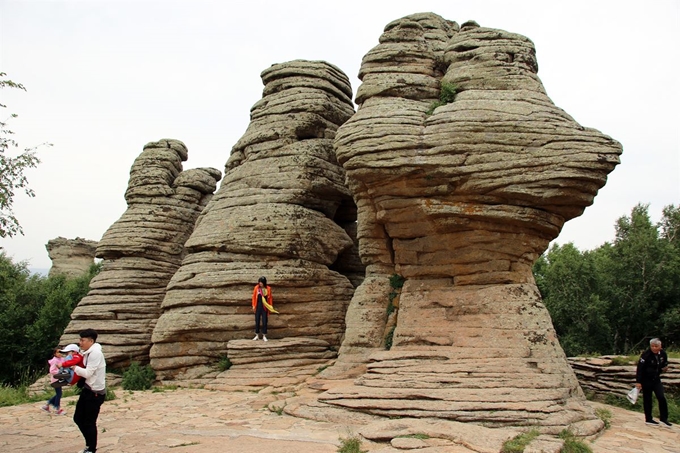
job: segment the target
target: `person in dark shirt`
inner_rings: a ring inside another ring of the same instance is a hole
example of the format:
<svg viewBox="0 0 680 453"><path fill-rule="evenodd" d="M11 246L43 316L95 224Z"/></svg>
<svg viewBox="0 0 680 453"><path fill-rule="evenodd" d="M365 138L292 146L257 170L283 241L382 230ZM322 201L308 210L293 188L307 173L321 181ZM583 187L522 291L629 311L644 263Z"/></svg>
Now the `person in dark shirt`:
<svg viewBox="0 0 680 453"><path fill-rule="evenodd" d="M636 387L643 392L643 405L646 424L654 426L671 427L672 425L668 420L668 408L660 376L662 372L667 371L668 365L668 361L667 354L662 349L662 342L657 338L650 340L650 348L643 353L640 358L637 366L636 377ZM660 423L654 420L652 416L652 394L655 394L658 401L660 416Z"/></svg>

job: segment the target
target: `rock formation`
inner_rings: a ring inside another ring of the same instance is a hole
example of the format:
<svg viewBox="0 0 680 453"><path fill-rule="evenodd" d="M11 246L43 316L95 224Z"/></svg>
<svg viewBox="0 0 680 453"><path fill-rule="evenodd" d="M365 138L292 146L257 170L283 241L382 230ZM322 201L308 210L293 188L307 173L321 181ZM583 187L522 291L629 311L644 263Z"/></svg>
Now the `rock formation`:
<svg viewBox="0 0 680 453"><path fill-rule="evenodd" d="M186 243L187 255L168 286L160 317L152 336L151 364L160 379L194 378L214 370L220 356L226 355L229 340L252 339L254 322L250 299L258 277L265 276L272 287L274 302L281 314L269 316L269 339L306 337L324 341L337 349L343 336L345 312L354 290L352 282L359 285L364 271L352 238L355 230L356 208L344 183L344 172L337 162L333 148L336 129L354 113L349 80L339 69L325 62L294 61L272 66L261 73L264 86L263 97L251 108L251 122L243 137L233 147L220 188L198 220L194 232Z"/></svg>
<svg viewBox="0 0 680 453"><path fill-rule="evenodd" d="M487 426L537 426L545 433L557 433L568 425L578 434L593 434L603 426L591 411L559 344L532 275L532 265L569 219L579 216L606 182L607 175L619 162L620 144L597 131L580 125L550 101L537 75L538 67L533 43L523 36L470 23L460 26L429 12L405 17L387 25L378 45L364 57L359 75L363 82L356 95L359 111L339 129L335 143L338 160L343 166L358 209L358 235L361 258L366 265L366 279L356 290L348 311L346 333L336 365L321 374L331 378L360 365L358 378L350 385L326 391L319 399L332 407L390 417L436 418L481 423ZM396 319L394 331L386 331L387 319ZM399 286L394 283L404 278L399 297Z"/></svg>
<svg viewBox="0 0 680 453"><path fill-rule="evenodd" d="M48 276L63 275L69 277L80 277L87 273L94 263L95 253L97 242L81 238L69 239L59 237L48 241L46 247L49 257L52 261L52 266L50 269Z"/></svg>
<svg viewBox="0 0 680 453"><path fill-rule="evenodd" d="M133 164L125 197L129 208L104 234L97 247L96 256L103 259L102 271L91 280L89 294L83 298L72 314L72 318L61 340L62 344L74 342L82 328L94 328L101 336L101 342L105 348L108 366L112 368L126 366L132 360L148 364L152 330L160 314L160 307L169 280L179 267L184 254L184 244L193 230L197 217L210 199L221 176L221 172L213 168L200 168L183 171L182 162L188 159L187 147L178 140L163 139L146 145Z"/></svg>

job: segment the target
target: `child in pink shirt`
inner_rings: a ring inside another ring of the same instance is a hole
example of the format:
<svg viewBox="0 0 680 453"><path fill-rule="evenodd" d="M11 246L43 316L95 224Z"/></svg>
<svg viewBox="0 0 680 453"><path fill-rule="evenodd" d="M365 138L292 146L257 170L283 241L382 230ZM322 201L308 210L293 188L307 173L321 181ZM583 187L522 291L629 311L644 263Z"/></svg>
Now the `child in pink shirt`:
<svg viewBox="0 0 680 453"><path fill-rule="evenodd" d="M64 360L59 348L55 348L52 358L48 361L49 367L50 365L49 371L51 383L55 383L58 379L53 376L60 371L60 367ZM55 395L47 401L45 405L41 407L42 410L49 413L51 404L54 408L56 415L64 415L66 411L60 408L60 402L62 394L62 390L61 387L55 387Z"/></svg>

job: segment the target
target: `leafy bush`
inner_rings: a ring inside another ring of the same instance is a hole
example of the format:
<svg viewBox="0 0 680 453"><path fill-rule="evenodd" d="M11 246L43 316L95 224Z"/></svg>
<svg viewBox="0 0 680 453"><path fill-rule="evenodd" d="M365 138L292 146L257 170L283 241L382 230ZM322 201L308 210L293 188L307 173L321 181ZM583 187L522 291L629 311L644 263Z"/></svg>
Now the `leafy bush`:
<svg viewBox="0 0 680 453"><path fill-rule="evenodd" d="M398 290L402 288L405 281L405 278L400 275L396 274L392 274L389 279L390 285L392 289Z"/></svg>
<svg viewBox="0 0 680 453"><path fill-rule="evenodd" d="M123 373L122 384L123 389L128 390L146 390L151 388L155 379L155 371L148 365L142 367L136 362L132 362L129 368Z"/></svg>
<svg viewBox="0 0 680 453"><path fill-rule="evenodd" d="M533 429L529 431L518 435L513 438L508 440L504 442L502 446L501 453L522 453L528 444L537 437L540 435L539 430Z"/></svg>
<svg viewBox="0 0 680 453"><path fill-rule="evenodd" d="M448 82L442 82L440 92L439 100L434 102L426 113L427 115L431 115L435 109L439 107L450 103L454 101L458 89L456 85L452 83Z"/></svg>

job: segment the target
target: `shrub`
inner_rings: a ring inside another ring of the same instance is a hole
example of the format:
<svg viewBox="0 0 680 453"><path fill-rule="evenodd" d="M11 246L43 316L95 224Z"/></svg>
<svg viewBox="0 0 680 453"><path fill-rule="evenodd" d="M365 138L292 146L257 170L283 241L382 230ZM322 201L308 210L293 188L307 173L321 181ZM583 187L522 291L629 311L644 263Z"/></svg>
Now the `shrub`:
<svg viewBox="0 0 680 453"><path fill-rule="evenodd" d="M361 450L361 440L357 435L353 435L346 438L340 438L341 444L338 448L337 453L367 453L369 450Z"/></svg>
<svg viewBox="0 0 680 453"><path fill-rule="evenodd" d="M390 276L389 280L391 288L397 290L402 288L405 281L404 277L401 277L403 276L396 274L394 274Z"/></svg>
<svg viewBox="0 0 680 453"><path fill-rule="evenodd" d="M129 368L123 373L122 384L123 389L128 390L146 390L151 388L155 378L155 373L152 368L148 365L142 367L136 362L132 362Z"/></svg>
<svg viewBox="0 0 680 453"><path fill-rule="evenodd" d="M440 92L439 100L434 102L426 113L426 115L431 115L435 109L439 107L450 103L454 101L458 89L455 84L448 82L442 82Z"/></svg>
<svg viewBox="0 0 680 453"><path fill-rule="evenodd" d="M225 355L222 356L220 356L218 364L218 369L221 371L225 371L232 367L232 363L229 358Z"/></svg>

